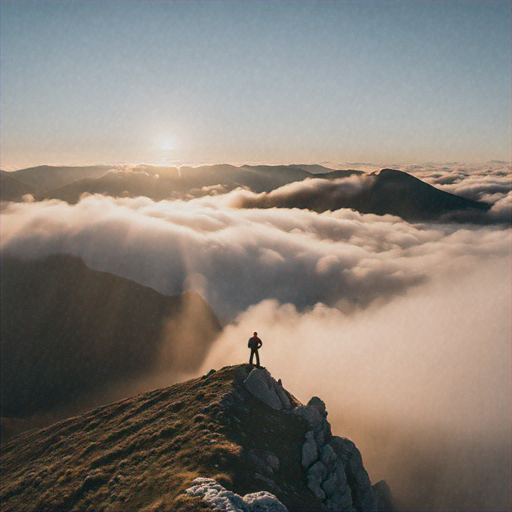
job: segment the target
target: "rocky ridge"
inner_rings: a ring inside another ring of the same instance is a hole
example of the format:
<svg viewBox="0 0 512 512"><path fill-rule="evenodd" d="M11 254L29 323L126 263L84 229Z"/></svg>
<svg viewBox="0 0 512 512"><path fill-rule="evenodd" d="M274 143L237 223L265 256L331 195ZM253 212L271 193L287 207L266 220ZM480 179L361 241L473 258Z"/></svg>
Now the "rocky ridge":
<svg viewBox="0 0 512 512"><path fill-rule="evenodd" d="M43 429L24 432L3 445L0 462L2 471L0 504L3 512L49 510L84 511L228 511L233 512L294 511L389 511L393 508L385 482L372 486L357 449L351 441L332 435L324 403L315 396L304 406L264 369L239 365L210 372L204 376L163 389L158 389L107 405Z"/></svg>

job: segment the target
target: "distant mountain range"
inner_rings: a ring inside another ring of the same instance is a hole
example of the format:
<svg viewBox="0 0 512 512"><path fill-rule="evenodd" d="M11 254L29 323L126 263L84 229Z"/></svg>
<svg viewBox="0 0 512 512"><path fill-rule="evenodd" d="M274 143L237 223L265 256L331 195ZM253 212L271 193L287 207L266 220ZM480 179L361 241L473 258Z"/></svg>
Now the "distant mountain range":
<svg viewBox="0 0 512 512"><path fill-rule="evenodd" d="M87 178L96 178L102 176L113 167L104 165L86 166L53 166L43 165L19 170L12 172L6 172L2 171L2 179L6 175L27 186L36 194L43 193L76 181Z"/></svg>
<svg viewBox="0 0 512 512"><path fill-rule="evenodd" d="M77 202L82 194L87 193L92 194L96 193L116 197L135 197L143 195L158 200L184 197L191 192L197 194L203 189L211 187L221 187L222 191L228 191L238 187L244 187L256 192L270 191L289 183L303 180L309 177L323 177L327 179L354 174L362 174L362 171L337 171L321 166L306 166L314 168L312 173L297 166L244 166L238 167L226 164L192 167L169 167L146 165L141 165L129 168L119 168L103 166L79 167L57 167L43 166L24 169L13 172L2 172L2 200L21 200L21 194L33 193L37 199L60 199L73 204ZM15 181L26 188L15 187Z"/></svg>
<svg viewBox="0 0 512 512"><path fill-rule="evenodd" d="M174 199L186 199L212 194L222 194L239 187L245 188L258 194L265 193L262 197L246 198L244 207L273 207L310 209L318 212L348 208L364 213L397 215L408 221L421 221L436 220L464 222L488 222L483 215L491 206L484 202L467 199L438 189L404 172L387 168L371 174L353 170L333 170L318 165L290 166L235 166L223 164L196 167L162 167L142 165L128 169L112 169L106 166L78 167L37 167L9 173L2 172L2 200L19 202L24 194L31 193L38 199L59 199L72 204L78 202L83 194L101 194L114 197L132 197L145 196L155 200ZM292 183L307 183L308 179L325 180L325 186L297 188L293 190L281 188ZM342 178L361 177L360 186L348 186Z"/></svg>
<svg viewBox="0 0 512 512"><path fill-rule="evenodd" d="M1 275L2 416L22 418L48 411L100 394L110 386L178 367L179 371L191 371L199 366L220 330L220 325L212 310L200 296L191 292L175 297L169 297L124 278L90 269L77 257L57 255L40 260L26 260L2 255Z"/></svg>

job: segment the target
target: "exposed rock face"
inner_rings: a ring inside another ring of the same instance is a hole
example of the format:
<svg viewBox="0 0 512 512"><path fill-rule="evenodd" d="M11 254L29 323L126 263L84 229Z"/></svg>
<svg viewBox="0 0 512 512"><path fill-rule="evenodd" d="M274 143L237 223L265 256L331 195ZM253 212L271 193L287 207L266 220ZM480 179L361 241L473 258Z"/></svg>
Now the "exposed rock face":
<svg viewBox="0 0 512 512"><path fill-rule="evenodd" d="M378 510L377 496L373 489L368 475L363 465L361 454L354 444L350 440L332 435L330 425L327 420L326 404L318 397L313 397L306 406L300 405L293 407L290 399L280 384L275 381L267 370L254 368L244 382L245 388L262 401L274 409L286 411L303 419L308 427L302 447L302 466L306 474L307 486L311 491L325 506L327 510L352 512L361 511L370 512ZM391 501L385 497L390 494L386 483L379 483L378 492L383 504L390 505ZM279 390L285 399L281 399Z"/></svg>
<svg viewBox="0 0 512 512"><path fill-rule="evenodd" d="M247 494L242 497L239 495L227 490L213 479L200 477L193 481L194 485L184 491L191 496L201 496L215 511L224 512L288 512L288 510L275 496L268 492L263 491Z"/></svg>
<svg viewBox="0 0 512 512"><path fill-rule="evenodd" d="M378 509L380 511L392 512L395 510L392 496L391 491L388 485L385 481L381 480L372 486L375 496L376 496Z"/></svg>
<svg viewBox="0 0 512 512"><path fill-rule="evenodd" d="M276 410L289 409L291 405L290 399L281 385L274 380L266 369L262 368L260 369L254 368L244 382L245 388L266 404Z"/></svg>
<svg viewBox="0 0 512 512"><path fill-rule="evenodd" d="M332 435L330 426L326 419L327 415L324 403L317 397L313 397L307 405L294 408L293 413L302 417L307 421L309 429L305 437L302 463L307 476L308 487L326 506L328 510L367 511L377 511L377 505L376 498L372 490L370 480L365 469L359 452L351 441Z"/></svg>

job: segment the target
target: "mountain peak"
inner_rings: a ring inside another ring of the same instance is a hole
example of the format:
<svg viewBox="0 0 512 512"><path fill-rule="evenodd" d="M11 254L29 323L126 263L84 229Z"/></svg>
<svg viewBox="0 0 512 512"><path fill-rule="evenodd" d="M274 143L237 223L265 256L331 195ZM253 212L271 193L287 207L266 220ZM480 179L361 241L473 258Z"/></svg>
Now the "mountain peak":
<svg viewBox="0 0 512 512"><path fill-rule="evenodd" d="M407 173L406 172L394 169L386 168L371 174L378 176L379 179L394 180L407 180L422 181Z"/></svg>
<svg viewBox="0 0 512 512"><path fill-rule="evenodd" d="M158 389L102 407L43 429L24 432L2 446L2 510L9 510L212 510L226 510L205 497L232 498L230 510L337 510L341 511L378 510L387 497L381 490L386 484L372 485L363 466L360 453L351 441L332 435L324 402L316 397L304 406L264 369L245 364L212 371L201 377L163 389Z"/></svg>
<svg viewBox="0 0 512 512"><path fill-rule="evenodd" d="M387 168L371 174L375 178L368 190L364 191L360 198L359 211L381 214L390 213L411 221L444 219L448 221L452 219L462 221L466 219L478 220L482 214L490 209L490 205L481 201L477 201L458 196L437 188L405 172Z"/></svg>

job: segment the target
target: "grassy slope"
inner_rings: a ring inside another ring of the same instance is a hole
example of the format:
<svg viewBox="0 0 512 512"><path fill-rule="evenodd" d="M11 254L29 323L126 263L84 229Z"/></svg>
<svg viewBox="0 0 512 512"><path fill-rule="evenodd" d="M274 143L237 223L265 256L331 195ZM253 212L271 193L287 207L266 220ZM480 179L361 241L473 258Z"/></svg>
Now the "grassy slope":
<svg viewBox="0 0 512 512"><path fill-rule="evenodd" d="M250 369L248 364L224 368L211 375L136 396L58 423L44 429L22 433L2 447L1 511L109 510L113 511L154 510L209 510L207 505L197 498L182 494L196 476L212 477L229 489L241 494L264 490L272 492L291 510L321 510L322 506L307 489L300 462L302 441L306 428L300 419L281 411L274 411L249 394L241 384ZM269 453L275 454L280 460L279 468L273 472L262 460Z"/></svg>

